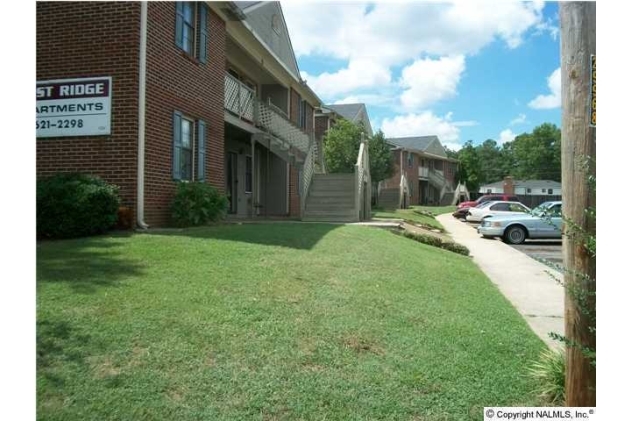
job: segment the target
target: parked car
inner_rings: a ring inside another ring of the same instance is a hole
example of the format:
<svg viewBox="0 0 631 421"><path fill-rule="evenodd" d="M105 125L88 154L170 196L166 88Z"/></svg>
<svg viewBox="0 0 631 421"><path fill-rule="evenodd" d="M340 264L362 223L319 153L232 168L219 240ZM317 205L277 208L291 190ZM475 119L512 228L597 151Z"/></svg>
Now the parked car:
<svg viewBox="0 0 631 421"><path fill-rule="evenodd" d="M456 211L451 215L453 216L460 219L466 219L467 216L470 215L470 207L462 207L464 208L456 209ZM490 205L493 201L489 201L481 203L478 205L474 207L480 209L485 208Z"/></svg>
<svg viewBox="0 0 631 421"><path fill-rule="evenodd" d="M470 207L462 207L464 208L459 208L455 210L452 214L453 217L460 219L465 219L469 212Z"/></svg>
<svg viewBox="0 0 631 421"><path fill-rule="evenodd" d="M531 209L519 202L511 201L493 201L485 203L481 206L469 209L469 213L466 217L467 222L479 222L486 218L493 216L507 215L529 213Z"/></svg>
<svg viewBox="0 0 631 421"><path fill-rule="evenodd" d="M512 244L521 244L527 239L543 238L550 239L560 239L562 235L562 218L561 213L562 205L561 201L543 202L528 214L500 216L495 216L484 219L481 224L477 229L478 233L487 238L500 237L506 242Z"/></svg>
<svg viewBox="0 0 631 421"><path fill-rule="evenodd" d="M483 203L490 201L512 201L519 202L518 197L513 195L499 194L488 194L480 197L477 200L473 201L462 202L458 204L458 208L472 207L476 207Z"/></svg>

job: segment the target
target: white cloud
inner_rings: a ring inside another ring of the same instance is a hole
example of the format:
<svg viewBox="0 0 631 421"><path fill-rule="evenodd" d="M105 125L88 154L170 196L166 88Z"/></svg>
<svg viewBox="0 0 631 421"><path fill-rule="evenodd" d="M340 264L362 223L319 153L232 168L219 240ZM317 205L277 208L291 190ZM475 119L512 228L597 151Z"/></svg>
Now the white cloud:
<svg viewBox="0 0 631 421"><path fill-rule="evenodd" d="M434 135L438 136L442 143L446 142L452 144L458 143L460 131L456 122L451 122L451 112L442 117L436 115L431 111L425 111L419 114L413 114L401 115L390 118L384 118L381 127L386 137L396 137L415 136Z"/></svg>
<svg viewBox="0 0 631 421"><path fill-rule="evenodd" d="M516 136L515 132L514 134L510 129L505 129L500 133L499 137L498 144L501 145L505 143L510 142L514 140Z"/></svg>
<svg viewBox="0 0 631 421"><path fill-rule="evenodd" d="M561 79L560 66L548 78L548 86L551 93L546 95L539 95L533 100L529 102L528 107L535 109L551 109L561 107Z"/></svg>
<svg viewBox="0 0 631 421"><path fill-rule="evenodd" d="M400 84L405 89L401 96L401 102L405 110L410 111L414 111L441 100L450 98L456 95L458 83L465 68L464 56L460 55L453 57L442 57L438 60L426 59L417 60L403 69Z"/></svg>
<svg viewBox="0 0 631 421"><path fill-rule="evenodd" d="M526 115L522 113L520 113L515 119L511 120L510 125L515 125L522 124L526 122Z"/></svg>
<svg viewBox="0 0 631 421"><path fill-rule="evenodd" d="M306 80L311 88L319 95L325 98L330 98L339 95L355 91L359 89L390 84L391 78L390 70L386 67L374 62L367 60L353 60L349 62L348 67L333 73L326 72L316 76L301 72L302 78Z"/></svg>
<svg viewBox="0 0 631 421"><path fill-rule="evenodd" d="M450 142L443 142L441 139L441 145L442 143L443 147L447 148L453 151L458 151L462 148L462 144L458 143Z"/></svg>
<svg viewBox="0 0 631 421"><path fill-rule="evenodd" d="M447 55L474 54L486 45L498 38L504 41L509 48L515 48L520 45L526 32L531 28L543 22L543 2L512 2L469 1L453 3L418 2L387 2L373 3L374 7L366 14L368 3L358 2L337 3L307 2L283 2L283 9L295 52L298 56L316 54L350 60L364 58L387 66L403 64L407 61L416 58L422 53L442 56Z"/></svg>

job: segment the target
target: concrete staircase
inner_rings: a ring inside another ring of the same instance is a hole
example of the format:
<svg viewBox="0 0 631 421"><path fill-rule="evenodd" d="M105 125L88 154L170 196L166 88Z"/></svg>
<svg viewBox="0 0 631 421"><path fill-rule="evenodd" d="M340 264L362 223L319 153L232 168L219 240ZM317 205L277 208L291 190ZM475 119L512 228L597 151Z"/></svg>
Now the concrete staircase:
<svg viewBox="0 0 631 421"><path fill-rule="evenodd" d="M400 204L400 188L389 188L387 189L381 189L378 200L378 207L385 209L395 209L399 208Z"/></svg>
<svg viewBox="0 0 631 421"><path fill-rule="evenodd" d="M314 174L309 190L309 194L307 198L303 220L313 222L358 222L358 215L355 209L355 198L354 194L355 178L355 174Z"/></svg>
<svg viewBox="0 0 631 421"><path fill-rule="evenodd" d="M452 205L454 198L454 193L452 192L446 192L443 196L440 201L440 205L443 206L445 206Z"/></svg>

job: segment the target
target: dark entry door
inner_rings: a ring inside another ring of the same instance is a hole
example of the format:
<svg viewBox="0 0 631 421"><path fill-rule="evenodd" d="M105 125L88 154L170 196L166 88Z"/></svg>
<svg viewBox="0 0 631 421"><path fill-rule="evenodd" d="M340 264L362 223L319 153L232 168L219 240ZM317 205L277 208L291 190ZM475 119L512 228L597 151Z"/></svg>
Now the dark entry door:
<svg viewBox="0 0 631 421"><path fill-rule="evenodd" d="M226 190L229 196L229 213L233 214L237 213L238 192L237 185L238 187L237 168L237 154L233 152L229 152L227 158L227 183Z"/></svg>

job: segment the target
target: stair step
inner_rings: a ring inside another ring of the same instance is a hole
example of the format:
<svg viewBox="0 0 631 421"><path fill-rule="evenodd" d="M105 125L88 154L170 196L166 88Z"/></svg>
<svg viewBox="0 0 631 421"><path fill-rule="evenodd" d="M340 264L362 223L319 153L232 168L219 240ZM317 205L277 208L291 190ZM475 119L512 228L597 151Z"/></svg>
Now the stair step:
<svg viewBox="0 0 631 421"><path fill-rule="evenodd" d="M358 222L358 218L342 217L304 217L302 220L305 222L328 222L345 223L349 223Z"/></svg>
<svg viewBox="0 0 631 421"><path fill-rule="evenodd" d="M354 173L329 173L325 174L319 174L317 178L328 178L332 179L335 178L340 179L344 179L349 178L354 179L355 175Z"/></svg>
<svg viewBox="0 0 631 421"><path fill-rule="evenodd" d="M306 203L308 207L309 206L315 204L338 204L348 206L354 206L355 200L354 202L354 197L350 196L349 197L343 196L337 196L333 197L325 196L319 196L317 197L309 196Z"/></svg>
<svg viewBox="0 0 631 421"><path fill-rule="evenodd" d="M329 218L349 218L355 216L355 210L343 211L328 211L310 210L305 212L305 217L309 218L312 217L323 217L325 216Z"/></svg>
<svg viewBox="0 0 631 421"><path fill-rule="evenodd" d="M311 204L313 205L308 205L308 209L305 210L308 212L320 212L341 213L350 212L354 211L354 206L342 205L320 204L315 204L317 205Z"/></svg>
<svg viewBox="0 0 631 421"><path fill-rule="evenodd" d="M318 197L331 197L329 198L338 197L352 197L354 201L354 195L352 192L346 191L330 191L326 190L320 191L316 191L310 190L309 195L309 196Z"/></svg>

